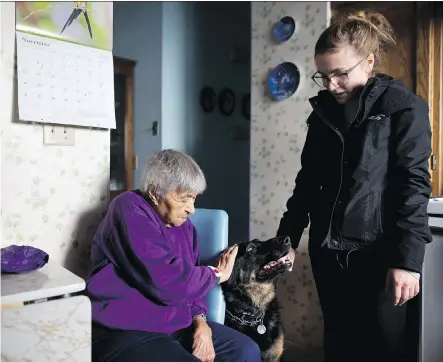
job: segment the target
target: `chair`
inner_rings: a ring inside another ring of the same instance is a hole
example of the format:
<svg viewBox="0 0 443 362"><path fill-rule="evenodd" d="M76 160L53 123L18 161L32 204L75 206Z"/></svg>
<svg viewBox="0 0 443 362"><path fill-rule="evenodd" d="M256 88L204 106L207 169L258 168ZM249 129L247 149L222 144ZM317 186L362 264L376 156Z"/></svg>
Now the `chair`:
<svg viewBox="0 0 443 362"><path fill-rule="evenodd" d="M200 244L200 255L201 263L205 264L211 261L222 251L228 247L228 216L226 212L222 210L196 209L195 214L189 216L191 221L197 230ZM224 324L225 316L225 303L222 291L220 286L216 285L208 294L205 299L208 306L208 320L222 324Z"/></svg>

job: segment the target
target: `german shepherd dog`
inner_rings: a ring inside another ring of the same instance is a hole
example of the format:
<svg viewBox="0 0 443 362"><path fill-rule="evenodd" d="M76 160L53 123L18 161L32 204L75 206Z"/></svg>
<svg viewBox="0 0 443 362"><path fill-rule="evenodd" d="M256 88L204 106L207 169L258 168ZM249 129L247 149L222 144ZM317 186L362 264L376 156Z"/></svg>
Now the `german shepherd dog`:
<svg viewBox="0 0 443 362"><path fill-rule="evenodd" d="M266 241L254 240L238 244L238 253L230 279L221 285L226 303L225 325L237 330L253 339L260 348L263 362L279 362L283 353L284 338L279 305L276 296L275 276L289 270L292 266L288 256L291 245L289 237L276 237Z"/></svg>

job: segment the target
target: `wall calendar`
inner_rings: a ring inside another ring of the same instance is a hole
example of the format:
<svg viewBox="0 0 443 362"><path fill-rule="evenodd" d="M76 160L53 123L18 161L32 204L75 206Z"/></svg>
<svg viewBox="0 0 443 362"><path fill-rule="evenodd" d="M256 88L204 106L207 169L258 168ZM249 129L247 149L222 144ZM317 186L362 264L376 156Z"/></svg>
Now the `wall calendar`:
<svg viewBox="0 0 443 362"><path fill-rule="evenodd" d="M112 36L106 36L112 33L112 9L110 27L107 18L110 3L89 3L71 2L65 3L17 2L16 9L17 73L18 107L20 120L24 121L103 128L115 128L114 88L113 69ZM49 18L53 19L53 26L49 27L47 21L41 23L38 21Z"/></svg>

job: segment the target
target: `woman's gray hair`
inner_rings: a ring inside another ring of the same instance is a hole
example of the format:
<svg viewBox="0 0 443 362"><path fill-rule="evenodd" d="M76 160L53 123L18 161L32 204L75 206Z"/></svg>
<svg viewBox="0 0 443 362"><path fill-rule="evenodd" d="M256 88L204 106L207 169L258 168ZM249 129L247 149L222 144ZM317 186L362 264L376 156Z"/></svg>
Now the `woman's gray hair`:
<svg viewBox="0 0 443 362"><path fill-rule="evenodd" d="M190 192L200 194L204 192L206 188L206 180L202 170L191 156L175 150L167 149L155 153L148 158L143 171L141 179L141 191L144 193L153 192L156 197L160 199L164 198L168 192L172 191L181 192Z"/></svg>

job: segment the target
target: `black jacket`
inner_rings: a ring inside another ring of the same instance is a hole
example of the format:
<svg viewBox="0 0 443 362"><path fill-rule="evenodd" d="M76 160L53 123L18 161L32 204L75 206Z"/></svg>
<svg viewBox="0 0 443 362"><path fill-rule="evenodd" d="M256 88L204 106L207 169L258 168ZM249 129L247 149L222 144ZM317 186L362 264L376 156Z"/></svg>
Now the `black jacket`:
<svg viewBox="0 0 443 362"><path fill-rule="evenodd" d="M344 121L338 105L327 91L322 91L310 100L314 110L308 120L308 133L301 157L301 169L297 176L295 189L287 204L287 211L283 214L277 234L291 236L293 247L297 247L304 229L310 224L310 242L338 250L350 250L378 246L382 248L389 267L421 272L424 256L425 244L431 241L427 210L431 189L428 161L431 154L431 131L427 104L402 84L385 75L380 75L370 79L362 91L353 117L349 123Z"/></svg>

